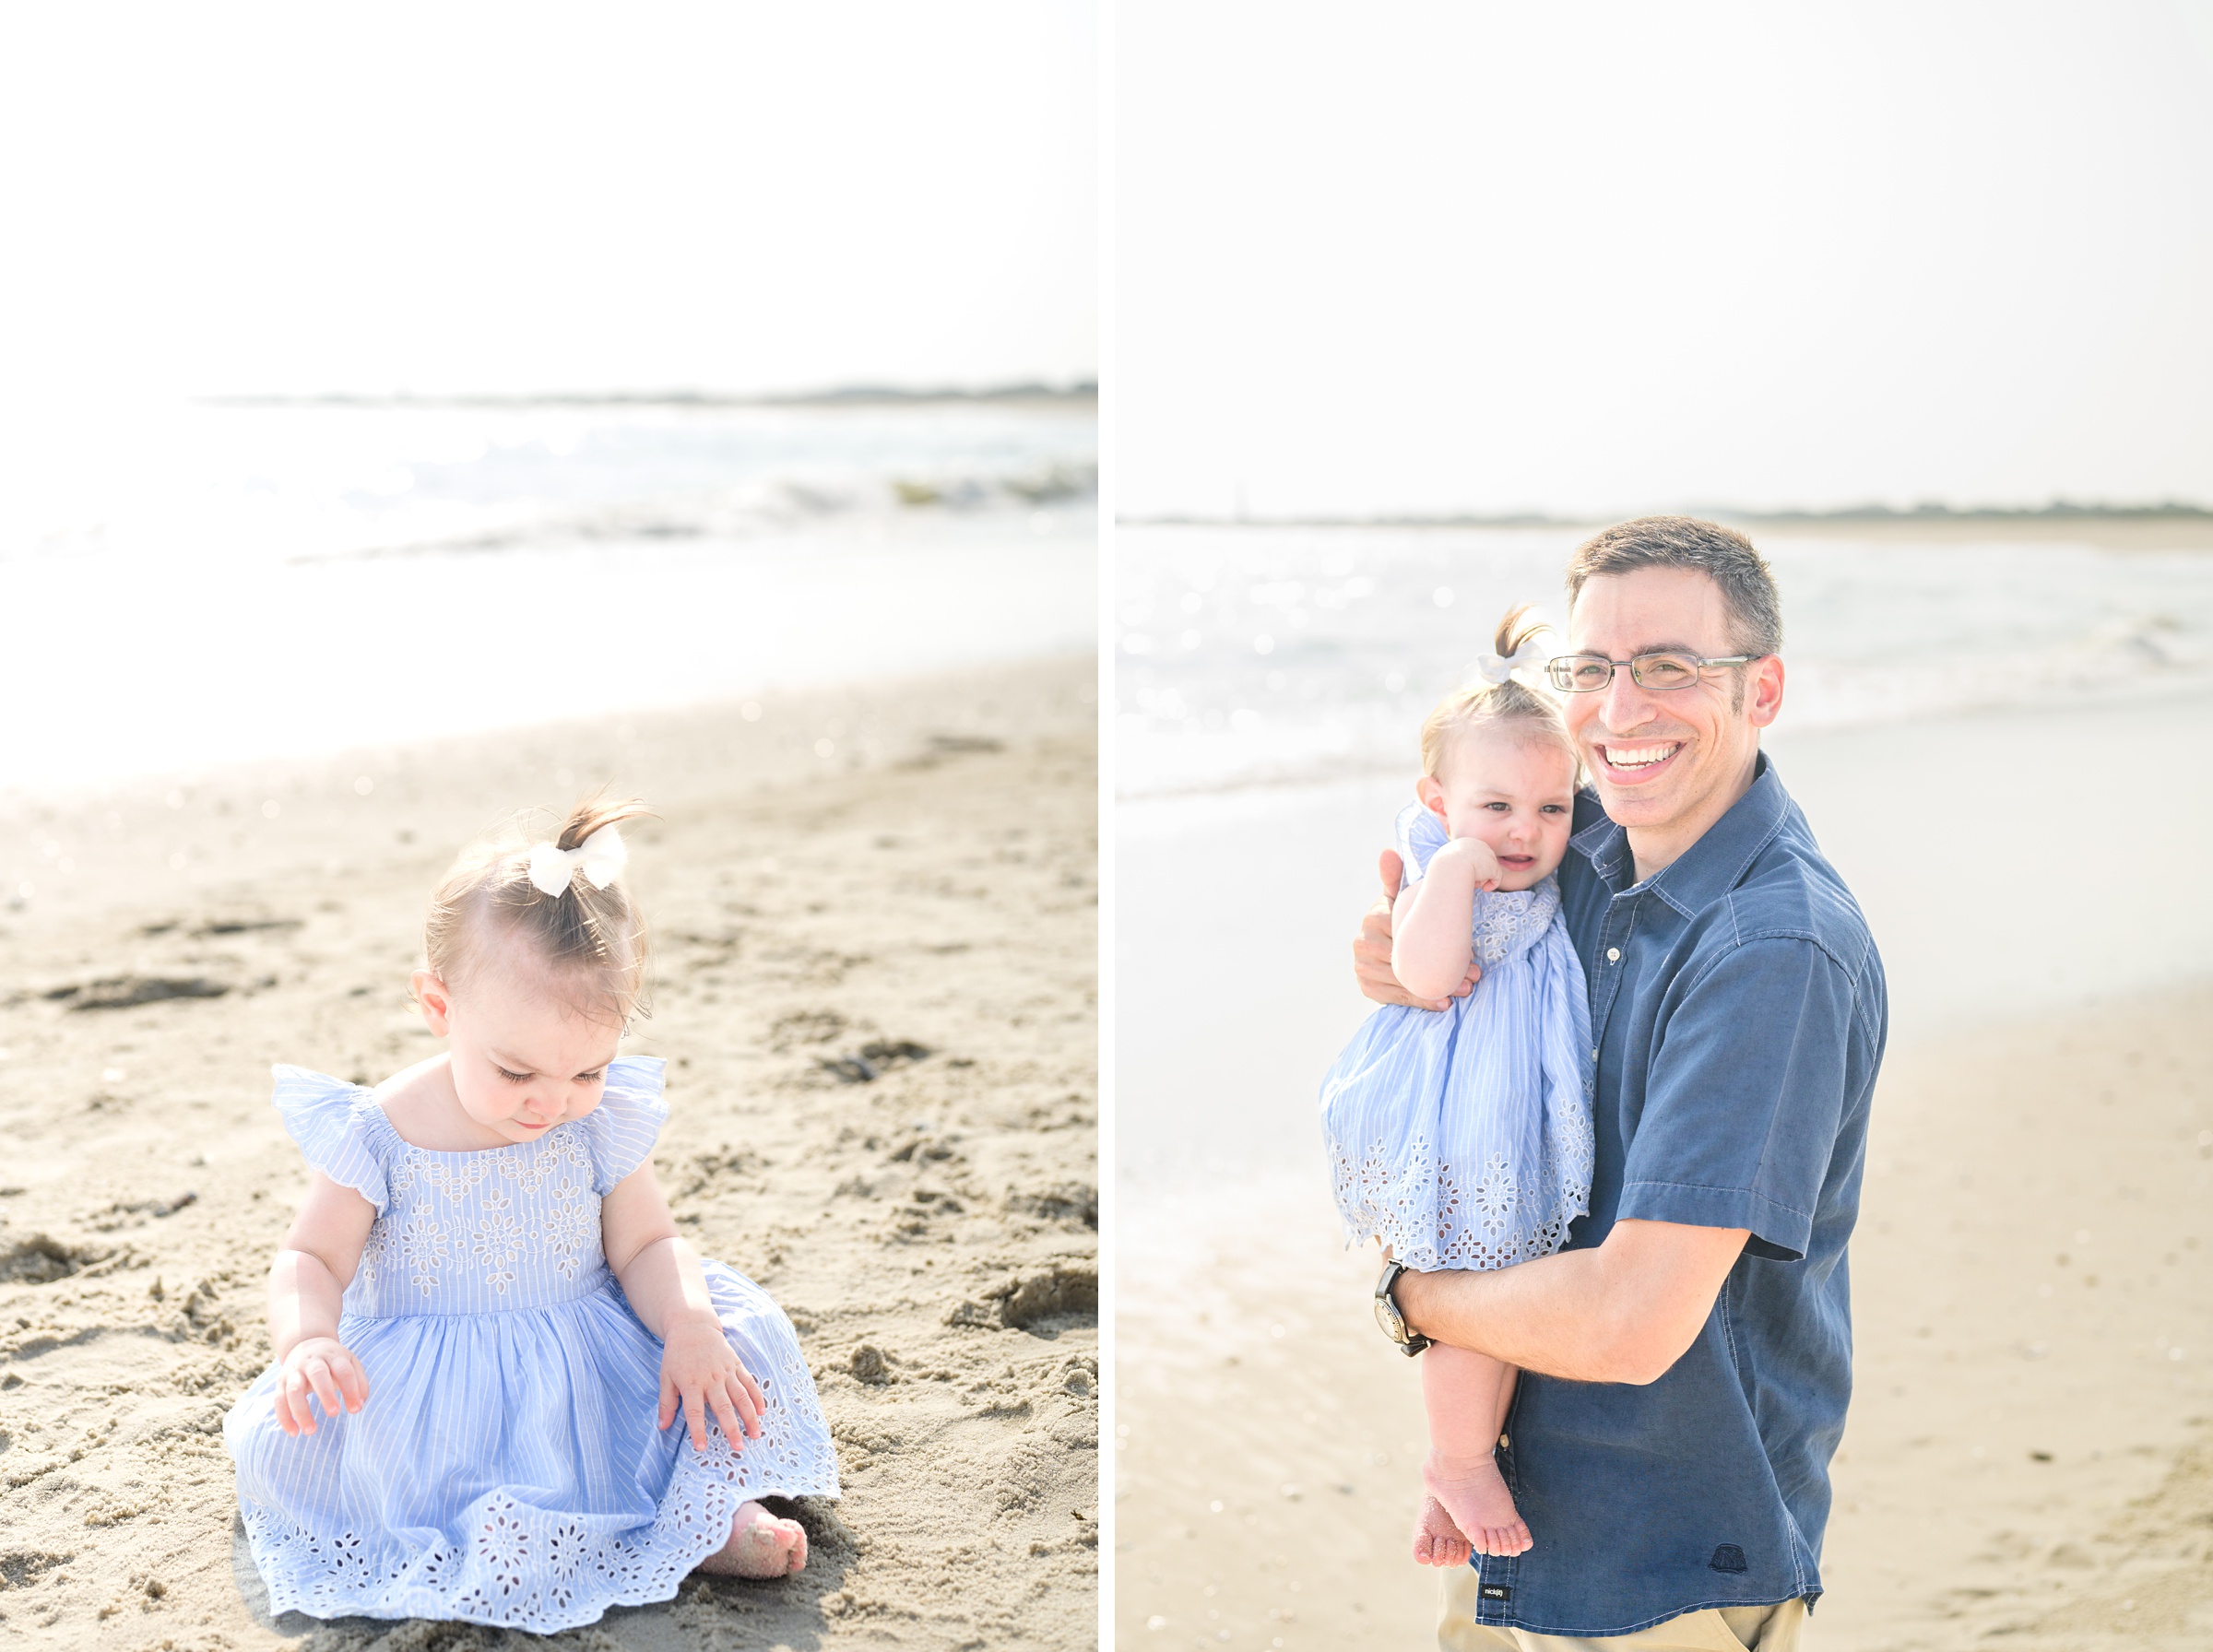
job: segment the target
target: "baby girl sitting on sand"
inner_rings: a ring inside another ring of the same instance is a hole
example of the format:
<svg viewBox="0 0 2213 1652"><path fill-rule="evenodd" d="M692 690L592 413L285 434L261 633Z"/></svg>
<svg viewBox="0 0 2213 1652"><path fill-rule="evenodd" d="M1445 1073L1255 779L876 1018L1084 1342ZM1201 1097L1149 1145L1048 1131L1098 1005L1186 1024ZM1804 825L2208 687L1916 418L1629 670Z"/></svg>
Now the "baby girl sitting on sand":
<svg viewBox="0 0 2213 1652"><path fill-rule="evenodd" d="M1517 608L1500 624L1484 688L1450 694L1424 722L1417 800L1399 816L1397 836L1407 879L1393 910L1393 968L1410 994L1447 1005L1439 1010L1388 1006L1372 1013L1323 1082L1322 1110L1339 1208L1353 1243L1375 1237L1405 1269L1497 1268L1556 1252L1573 1218L1587 1210L1594 1146L1587 1089L1589 1020L1585 978L1564 927L1555 872L1567 850L1579 761L1556 705L1511 676L1533 659L1534 627ZM1423 1352L1422 1379L1432 1447L1423 1471L1429 1496L1414 1531L1414 1558L1437 1566L1466 1564L1471 1551L1518 1555L1532 1542L1493 1456L1514 1388L1515 1370L1486 1355L1434 1343ZM1450 998L1473 962L1483 974L1470 997Z"/></svg>
<svg viewBox="0 0 2213 1652"><path fill-rule="evenodd" d="M274 1611L467 1620L544 1634L596 1621L608 1606L668 1599L692 1569L778 1578L805 1565L804 1530L763 1507L763 1495L838 1494L835 1457L793 1328L765 1292L680 1239L647 1158L666 1115L660 1061L615 1054L643 984L645 928L621 883L620 821L646 813L640 803L581 805L549 844L485 842L466 852L432 898L414 998L448 1050L368 1089L290 1067L277 1068L276 1103L314 1174L271 1272L272 1363L225 1419L245 1528Z"/></svg>

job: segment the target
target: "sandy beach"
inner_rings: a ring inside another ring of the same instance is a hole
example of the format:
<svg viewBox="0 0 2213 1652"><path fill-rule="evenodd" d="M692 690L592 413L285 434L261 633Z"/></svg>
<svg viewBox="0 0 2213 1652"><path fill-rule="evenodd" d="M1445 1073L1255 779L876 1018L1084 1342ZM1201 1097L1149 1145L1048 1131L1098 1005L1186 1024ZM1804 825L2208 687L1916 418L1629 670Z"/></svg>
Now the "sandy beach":
<svg viewBox="0 0 2213 1652"><path fill-rule="evenodd" d="M469 1647L519 1645L498 1631L268 1616L238 1528L219 1417L267 1360L265 1270L307 1178L267 1097L275 1060L373 1082L434 1047L403 997L426 894L464 841L516 806L559 807L603 780L649 798L663 817L632 834L632 879L656 929L651 1014L625 1049L669 1058L672 1114L654 1160L686 1233L772 1292L797 1325L839 1446L845 1498L801 1504L814 1555L805 1574L777 1586L694 1578L670 1604L618 1611L556 1641L592 1647L1085 1646L1096 1639L1095 696L1087 657L218 773L0 807L0 1642L41 1648Z"/></svg>
<svg viewBox="0 0 2213 1652"><path fill-rule="evenodd" d="M2213 982L2195 949L2209 914L2199 880L2161 869L2194 865L2202 844L2203 785L2170 772L2186 708L2017 714L1774 738L1778 766L1867 912L1889 971L1894 1032L1876 1100L1861 1223L1852 1247L1857 1373L1811 1644L1831 1652L1969 1647L2201 1647L2213 1638L2213 1103L2198 1032L2213 1015ZM1373 1264L1341 1248L1312 1116L1317 1078L1362 1014L1344 955L1402 780L1384 777L1122 805L1118 821L1122 991L1118 1044L1118 1643L1124 1646L1416 1646L1429 1640L1437 1586L1405 1552L1423 1434L1415 1376L1369 1319ZM2053 831L2047 784L2055 761L2081 796L2124 800L2097 844ZM1284 962L1249 977L1221 971L1191 914L1249 936L1252 956ZM1975 829L1948 833L1947 810L1973 808ZM1142 1041L1130 1029L1150 1016L1171 1031Z"/></svg>

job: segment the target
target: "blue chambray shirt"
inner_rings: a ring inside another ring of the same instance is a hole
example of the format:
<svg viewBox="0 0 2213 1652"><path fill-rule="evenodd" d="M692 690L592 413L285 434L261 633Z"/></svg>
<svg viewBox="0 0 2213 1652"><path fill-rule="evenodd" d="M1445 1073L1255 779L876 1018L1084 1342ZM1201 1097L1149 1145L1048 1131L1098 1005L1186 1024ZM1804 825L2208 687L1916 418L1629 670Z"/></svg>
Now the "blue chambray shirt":
<svg viewBox="0 0 2213 1652"><path fill-rule="evenodd" d="M1477 1556L1479 1621L1578 1637L1628 1634L1689 1611L1817 1596L1819 1551L1830 1503L1828 1466L1842 1433L1852 1380L1846 1245L1857 1215L1869 1103L1885 1042L1888 1001L1880 959L1861 912L1763 754L1749 792L1677 861L1639 885L1626 834L1583 793L1560 879L1568 926L1592 989L1596 1151L1590 1214L1572 1224L1569 1249L1598 1245L1621 1218L1749 1229L1751 1236L1693 1345L1661 1379L1644 1387L1522 1375L1498 1459L1535 1543L1519 1558Z"/></svg>

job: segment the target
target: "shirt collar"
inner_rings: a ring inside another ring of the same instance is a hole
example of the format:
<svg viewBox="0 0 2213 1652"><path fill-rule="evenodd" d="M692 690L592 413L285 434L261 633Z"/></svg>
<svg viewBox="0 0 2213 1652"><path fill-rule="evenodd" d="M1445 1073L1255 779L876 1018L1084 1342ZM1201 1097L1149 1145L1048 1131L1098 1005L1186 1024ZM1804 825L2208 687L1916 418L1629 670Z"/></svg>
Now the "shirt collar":
<svg viewBox="0 0 2213 1652"><path fill-rule="evenodd" d="M1738 801L1678 858L1650 879L1645 887L1687 918L1731 891L1781 828L1791 803L1774 766L1764 751L1757 754L1753 784ZM1635 887L1633 856L1625 829L1603 814L1570 837L1570 847L1583 855L1609 889L1618 895Z"/></svg>

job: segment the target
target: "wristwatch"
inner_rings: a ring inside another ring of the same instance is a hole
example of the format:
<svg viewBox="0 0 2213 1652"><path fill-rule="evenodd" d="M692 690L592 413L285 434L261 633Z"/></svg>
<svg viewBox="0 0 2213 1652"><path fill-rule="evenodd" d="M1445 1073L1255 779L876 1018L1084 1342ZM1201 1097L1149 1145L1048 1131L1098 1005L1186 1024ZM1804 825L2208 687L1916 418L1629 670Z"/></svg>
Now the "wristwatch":
<svg viewBox="0 0 2213 1652"><path fill-rule="evenodd" d="M1405 1269L1402 1262L1394 1257L1386 1260L1375 1292L1375 1316L1381 1329L1404 1354L1413 1358L1433 1344L1431 1339L1410 1330L1391 1293L1396 1280Z"/></svg>

